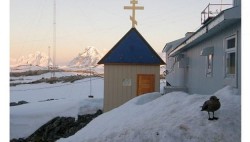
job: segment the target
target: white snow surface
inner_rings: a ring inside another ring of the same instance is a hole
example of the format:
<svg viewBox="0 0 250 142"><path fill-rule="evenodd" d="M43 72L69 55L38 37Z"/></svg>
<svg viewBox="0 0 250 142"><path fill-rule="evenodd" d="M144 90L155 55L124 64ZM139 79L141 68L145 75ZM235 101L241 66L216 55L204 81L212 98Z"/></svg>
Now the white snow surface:
<svg viewBox="0 0 250 142"><path fill-rule="evenodd" d="M237 142L241 141L241 97L236 90L231 87L228 86L210 95L189 94L181 92L174 92L166 94L162 96L158 93L149 93L135 98L119 107L101 115L92 121L85 127L69 138L62 138L57 141L62 142L116 142L120 141L125 142ZM209 99L213 95L217 96L220 100L221 104L221 108L215 112L215 116L220 118L217 120L209 121L207 112L201 111L201 107L205 101Z"/></svg>
<svg viewBox="0 0 250 142"><path fill-rule="evenodd" d="M241 141L241 98L236 89L228 86L210 95L189 94L182 92L174 92L163 95L157 92L145 94L135 98L117 108L103 114L96 118L85 127L69 138L59 139L60 142L111 142L115 141L136 142L192 142L232 142ZM75 117L79 115L95 113L98 109L102 109L103 105L103 97L104 83L102 78L91 78L92 87L90 87L90 78L86 78L72 83L65 83L47 84L47 83L19 85L10 88L10 102L17 102L23 100L30 103L10 107L10 139L17 138L23 138L27 137L48 121L58 116L68 116ZM221 108L215 114L220 120L209 121L207 112L200 111L204 101L208 100L213 95L217 96L221 102ZM28 81L40 79L41 77L48 78L50 74L14 78L18 82L24 80ZM78 74L70 72L61 72L56 76L65 76ZM95 99L89 99L90 89ZM161 93L163 90L164 80L161 80Z"/></svg>
<svg viewBox="0 0 250 142"><path fill-rule="evenodd" d="M92 86L90 87L90 78L85 78L87 79L80 80L73 83L67 83L47 84L47 83L20 85L14 87L10 87L10 102L17 102L23 100L29 102L29 103L21 105L15 106L10 107L10 139L17 138L23 138L27 137L37 130L37 129L50 120L58 116L69 116L77 118L77 115L89 114L93 114L99 109L103 108L103 78L91 78ZM91 94L95 97L92 99L87 98L90 94L90 88L91 88ZM36 75L32 77L37 78Z"/></svg>

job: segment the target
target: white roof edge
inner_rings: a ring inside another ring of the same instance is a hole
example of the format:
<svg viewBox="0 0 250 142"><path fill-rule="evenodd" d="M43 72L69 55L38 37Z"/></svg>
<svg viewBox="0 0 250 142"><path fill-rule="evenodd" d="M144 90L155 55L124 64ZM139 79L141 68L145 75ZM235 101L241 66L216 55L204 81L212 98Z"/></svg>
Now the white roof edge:
<svg viewBox="0 0 250 142"><path fill-rule="evenodd" d="M190 35L186 35L186 36L176 40L166 43L166 44L163 49L162 52L167 52L170 48L175 49L177 47L184 41L188 38L189 38L191 34ZM187 32L190 33L195 33L193 32Z"/></svg>
<svg viewBox="0 0 250 142"><path fill-rule="evenodd" d="M206 33L207 31L212 29L217 25L226 19L230 19L241 18L240 10L240 6L238 6L226 10L221 13L210 22L206 25L205 25L199 29L191 36L184 41L175 49L169 53L169 56L175 56L179 50L183 48L187 45L192 42L199 37Z"/></svg>
<svg viewBox="0 0 250 142"><path fill-rule="evenodd" d="M186 37L184 37L167 43L166 44L164 47L163 51L161 52L166 52L170 49L167 48L173 47L173 45L179 42L181 43L182 41L180 40L182 40Z"/></svg>

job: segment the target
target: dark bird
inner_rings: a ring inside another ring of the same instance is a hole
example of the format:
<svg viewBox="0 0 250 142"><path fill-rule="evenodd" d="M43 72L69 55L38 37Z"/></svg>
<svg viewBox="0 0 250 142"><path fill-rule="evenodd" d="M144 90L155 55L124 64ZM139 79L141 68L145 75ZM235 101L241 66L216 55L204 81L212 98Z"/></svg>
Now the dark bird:
<svg viewBox="0 0 250 142"><path fill-rule="evenodd" d="M215 96L211 96L209 100L205 101L202 107L201 111L207 111L209 116L208 120L217 120L218 118L219 117L214 117L214 113L216 111L220 108L221 105L218 98ZM210 118L210 112L212 112L213 114L213 118Z"/></svg>

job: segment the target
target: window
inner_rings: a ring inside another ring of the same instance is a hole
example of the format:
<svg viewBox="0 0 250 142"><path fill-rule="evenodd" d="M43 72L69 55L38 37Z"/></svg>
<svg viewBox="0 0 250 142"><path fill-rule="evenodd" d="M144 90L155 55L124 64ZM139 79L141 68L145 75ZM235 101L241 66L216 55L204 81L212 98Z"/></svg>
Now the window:
<svg viewBox="0 0 250 142"><path fill-rule="evenodd" d="M210 55L206 56L207 57L207 61L206 72L206 77L212 77L213 65L213 54L208 54Z"/></svg>
<svg viewBox="0 0 250 142"><path fill-rule="evenodd" d="M226 77L229 77L234 78L236 73L236 47L237 49L236 44L237 46L236 39L236 35L232 35L234 36L231 36L227 38L226 37L225 44L225 67Z"/></svg>
<svg viewBox="0 0 250 142"><path fill-rule="evenodd" d="M206 72L206 77L212 77L213 69L213 58L214 48L212 45L211 47L207 47L201 50L200 56L205 56L206 58L206 65L205 72L206 70L205 74Z"/></svg>

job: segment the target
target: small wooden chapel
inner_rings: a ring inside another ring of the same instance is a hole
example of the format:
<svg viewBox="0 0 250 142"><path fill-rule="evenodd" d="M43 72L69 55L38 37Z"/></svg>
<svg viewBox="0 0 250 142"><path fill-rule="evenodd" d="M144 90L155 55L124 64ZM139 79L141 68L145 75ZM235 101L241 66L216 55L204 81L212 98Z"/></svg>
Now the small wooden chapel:
<svg viewBox="0 0 250 142"><path fill-rule="evenodd" d="M144 8L140 6L134 6L139 2L135 0L131 0L132 6L125 6L124 9L132 9L133 14L130 18L132 22L132 27L114 46L97 64L104 64L104 111L106 112L115 108L123 104L133 98L142 94L152 92L160 92L160 65L166 64L159 56L149 44L137 30L135 26L137 23L135 19L135 10L137 9L141 10Z"/></svg>

